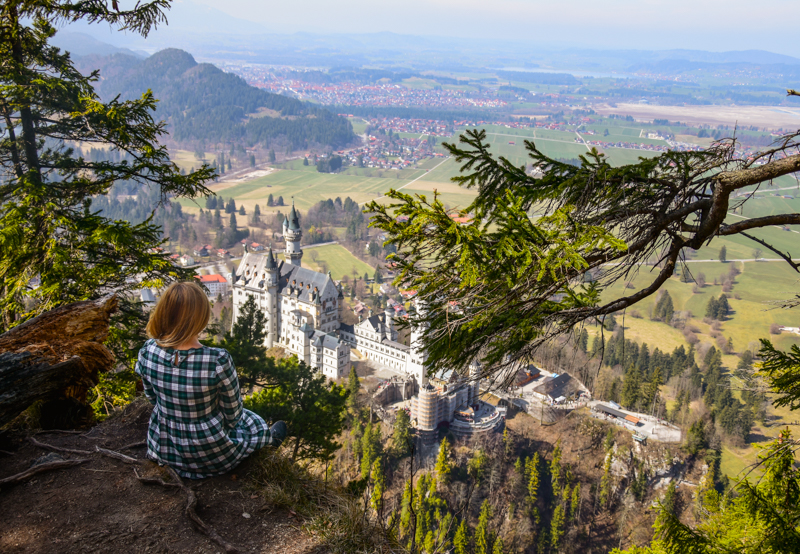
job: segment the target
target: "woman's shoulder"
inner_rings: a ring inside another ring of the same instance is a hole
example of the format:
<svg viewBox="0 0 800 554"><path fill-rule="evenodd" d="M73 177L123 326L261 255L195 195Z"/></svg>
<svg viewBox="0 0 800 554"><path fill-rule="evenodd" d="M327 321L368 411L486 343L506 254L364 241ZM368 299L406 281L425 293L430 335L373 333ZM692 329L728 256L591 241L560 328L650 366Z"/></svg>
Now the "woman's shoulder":
<svg viewBox="0 0 800 554"><path fill-rule="evenodd" d="M140 357L155 353L162 348L157 344L156 340L151 338L146 341L142 347L139 352Z"/></svg>
<svg viewBox="0 0 800 554"><path fill-rule="evenodd" d="M204 344L203 349L203 355L208 357L210 360L214 361L219 365L223 365L231 360L230 355L226 349L220 347L212 346L205 346Z"/></svg>

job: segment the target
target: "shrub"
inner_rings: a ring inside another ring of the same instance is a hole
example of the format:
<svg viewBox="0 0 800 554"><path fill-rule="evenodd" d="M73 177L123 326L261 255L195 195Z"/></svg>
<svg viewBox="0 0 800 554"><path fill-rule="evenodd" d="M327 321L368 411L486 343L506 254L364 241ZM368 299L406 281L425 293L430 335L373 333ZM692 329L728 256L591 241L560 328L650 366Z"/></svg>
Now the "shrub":
<svg viewBox="0 0 800 554"><path fill-rule="evenodd" d="M781 333L781 326L776 323L774 323L770 325L770 334L775 335L780 335Z"/></svg>
<svg viewBox="0 0 800 554"><path fill-rule="evenodd" d="M271 505L292 510L304 521L304 527L321 540L328 551L335 553L370 552L396 552L401 548L390 534L386 532L372 512L366 508L361 499L350 494L319 476L293 462L280 450L265 448L254 454L254 467L251 477L255 489Z"/></svg>
<svg viewBox="0 0 800 554"><path fill-rule="evenodd" d="M687 343L691 345L695 345L699 342L699 338L698 337L695 333L688 329L684 329L683 334L685 339Z"/></svg>

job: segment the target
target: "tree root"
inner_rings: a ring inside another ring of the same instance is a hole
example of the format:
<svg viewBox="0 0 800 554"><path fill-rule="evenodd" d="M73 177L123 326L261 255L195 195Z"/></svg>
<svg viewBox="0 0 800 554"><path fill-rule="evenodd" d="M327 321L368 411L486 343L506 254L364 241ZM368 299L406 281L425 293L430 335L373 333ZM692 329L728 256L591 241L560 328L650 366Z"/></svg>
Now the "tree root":
<svg viewBox="0 0 800 554"><path fill-rule="evenodd" d="M146 446L148 442L144 441L138 441L140 442L136 442L120 447L119 450L125 450L140 447Z"/></svg>
<svg viewBox="0 0 800 554"><path fill-rule="evenodd" d="M224 549L226 553L231 554L240 552L236 547L223 539L216 531L213 527L205 523L196 513L197 497L194 491L184 483L180 476L170 466L164 466L174 481L175 482L167 482L159 478L146 478L139 475L135 468L133 469L137 479L144 484L151 484L169 487L175 487L179 488L185 492L187 496L187 502L184 512L192 523L194 528L205 535L211 540Z"/></svg>
<svg viewBox="0 0 800 554"><path fill-rule="evenodd" d="M96 453L130 464L140 464L141 460L127 456L118 452L95 446L95 452L83 450L67 448L43 443L30 436L29 441L37 447L53 451L58 452L82 455L91 455Z"/></svg>
<svg viewBox="0 0 800 554"><path fill-rule="evenodd" d="M197 497L195 493L192 489L185 485L179 475L170 467L166 465L166 469L188 496L185 511L186 514L199 530L205 534L213 541L223 548L230 554L239 552L237 548L223 539L214 528L204 522L196 513Z"/></svg>
<svg viewBox="0 0 800 554"><path fill-rule="evenodd" d="M149 478L140 476L136 468L134 468L134 473L139 481L145 484L149 484L158 485L166 487L170 487L181 488L180 484L167 482L160 478Z"/></svg>
<svg viewBox="0 0 800 554"><path fill-rule="evenodd" d="M45 472L75 466L90 461L87 457L86 459L64 460L48 462L37 465L22 472L2 479L0 479L0 486L11 484L16 484L25 480L34 475Z"/></svg>
<svg viewBox="0 0 800 554"><path fill-rule="evenodd" d="M123 454L96 446L95 448L97 452L103 455L111 458L116 459L125 463L138 465L143 461Z"/></svg>
<svg viewBox="0 0 800 554"><path fill-rule="evenodd" d="M74 449L56 446L43 443L39 441L32 437L29 437L29 441L34 445L38 447L56 452L69 453L73 454L86 455L90 455L93 453L91 451Z"/></svg>

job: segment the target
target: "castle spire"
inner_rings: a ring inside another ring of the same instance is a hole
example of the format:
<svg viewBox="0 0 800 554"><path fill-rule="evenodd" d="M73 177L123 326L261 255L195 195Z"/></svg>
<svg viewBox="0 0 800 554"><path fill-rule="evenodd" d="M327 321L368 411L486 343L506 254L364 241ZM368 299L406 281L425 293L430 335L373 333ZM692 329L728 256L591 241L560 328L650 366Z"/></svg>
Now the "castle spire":
<svg viewBox="0 0 800 554"><path fill-rule="evenodd" d="M273 252L272 246L270 245L267 257L265 268L268 270L273 270L277 269L277 263L275 258Z"/></svg>
<svg viewBox="0 0 800 554"><path fill-rule="evenodd" d="M301 261L303 253L300 243L302 236L302 230L300 226L299 217L296 210L293 197L292 198L292 208L287 218L284 223L284 232L286 243L285 256L289 263L296 266L301 266Z"/></svg>

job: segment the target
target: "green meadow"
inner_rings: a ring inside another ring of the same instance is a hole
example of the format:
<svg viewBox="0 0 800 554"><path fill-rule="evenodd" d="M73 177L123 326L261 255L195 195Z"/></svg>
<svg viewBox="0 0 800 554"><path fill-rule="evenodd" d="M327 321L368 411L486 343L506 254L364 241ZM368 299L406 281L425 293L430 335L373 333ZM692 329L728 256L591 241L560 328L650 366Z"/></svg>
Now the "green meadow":
<svg viewBox="0 0 800 554"><path fill-rule="evenodd" d="M344 247L338 244L315 247L304 247L303 265L308 267L317 271L330 271L332 278L339 281L345 275L352 279L354 269L359 277L363 277L366 272L372 279L374 268L359 259Z"/></svg>

